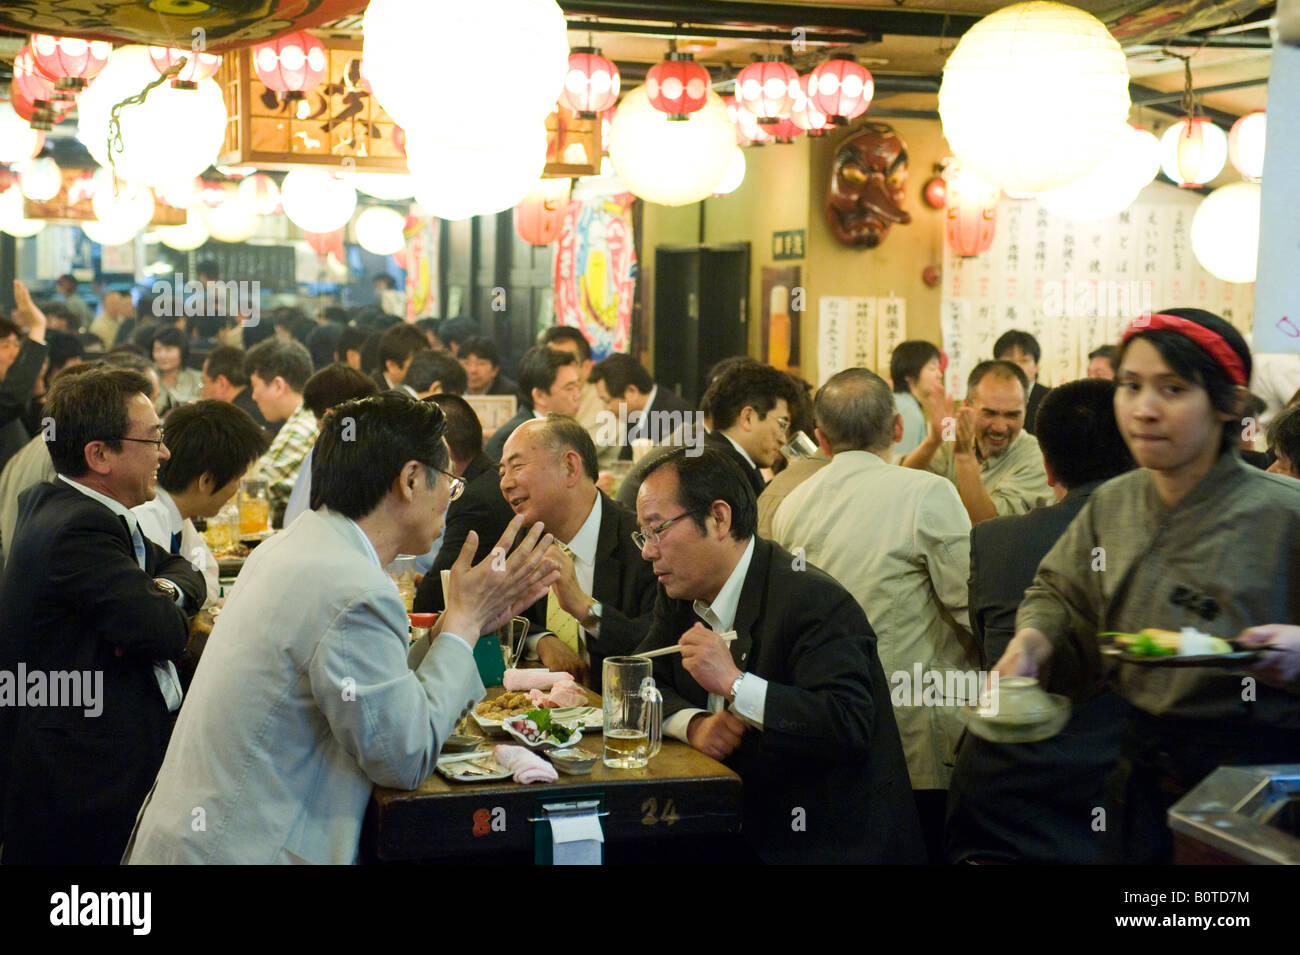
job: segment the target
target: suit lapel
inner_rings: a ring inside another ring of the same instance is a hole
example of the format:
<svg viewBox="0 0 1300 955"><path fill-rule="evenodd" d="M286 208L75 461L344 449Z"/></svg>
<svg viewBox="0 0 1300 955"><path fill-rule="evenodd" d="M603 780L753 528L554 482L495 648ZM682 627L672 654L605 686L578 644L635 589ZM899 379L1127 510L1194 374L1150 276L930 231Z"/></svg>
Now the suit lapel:
<svg viewBox="0 0 1300 955"><path fill-rule="evenodd" d="M619 562L618 557L619 535L619 522L616 507L603 492L598 491L601 510L601 515L593 574L593 597L600 602L614 602L618 600L619 586Z"/></svg>
<svg viewBox="0 0 1300 955"><path fill-rule="evenodd" d="M738 667L747 671L752 667L757 650L755 643L755 628L763 612L766 593L765 583L772 555L772 545L755 536L755 548L743 585L733 624L737 637L731 646L732 656Z"/></svg>

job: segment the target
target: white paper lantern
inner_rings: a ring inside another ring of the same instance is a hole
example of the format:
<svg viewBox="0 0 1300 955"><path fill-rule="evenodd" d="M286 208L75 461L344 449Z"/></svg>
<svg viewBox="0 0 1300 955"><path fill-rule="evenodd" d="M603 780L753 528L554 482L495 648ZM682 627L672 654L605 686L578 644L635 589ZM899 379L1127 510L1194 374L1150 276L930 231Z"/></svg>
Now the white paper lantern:
<svg viewBox="0 0 1300 955"><path fill-rule="evenodd" d="M643 85L627 93L615 114L612 123L609 152L616 173L633 193L649 202L671 206L686 205L710 196L726 174L733 160L734 132L723 100L710 90L705 106L686 121L674 122L651 105Z"/></svg>
<svg viewBox="0 0 1300 955"><path fill-rule="evenodd" d="M160 241L169 248L179 251L190 251L200 248L209 240L210 235L198 212L189 213L187 222L182 225L157 227L156 232Z"/></svg>
<svg viewBox="0 0 1300 955"><path fill-rule="evenodd" d="M46 224L44 220L26 219L24 212L24 198L19 189L12 187L0 193L0 230L18 238L25 238L35 235L43 230Z"/></svg>
<svg viewBox="0 0 1300 955"><path fill-rule="evenodd" d="M1236 182L1215 190L1202 201L1193 217L1190 235L1193 251L1200 265L1217 278L1230 283L1255 282L1257 266L1261 199L1261 185L1250 182Z"/></svg>
<svg viewBox="0 0 1300 955"><path fill-rule="evenodd" d="M47 157L32 160L23 167L19 175L22 195L34 202L44 202L53 198L59 193L62 187L62 172L54 160Z"/></svg>
<svg viewBox="0 0 1300 955"><path fill-rule="evenodd" d="M7 101L0 101L0 164L24 163L38 154L45 142L45 134L33 128L13 110L12 105Z"/></svg>
<svg viewBox="0 0 1300 955"><path fill-rule="evenodd" d="M150 91L144 103L123 108L119 113L123 150L113 156L119 178L142 185L159 186L201 174L216 158L224 139L227 117L221 90L213 79L200 81L196 90L173 89L167 82ZM107 137L113 105L136 95L159 77L146 46L126 46L113 51L105 68L78 99L79 138L101 166L110 166Z"/></svg>
<svg viewBox="0 0 1300 955"><path fill-rule="evenodd" d="M456 220L503 211L514 206L531 192L545 167L547 146L543 120L536 120L528 131L516 133L509 141L475 145L435 141L427 134L407 133L407 160L416 184L415 200L431 215L448 220Z"/></svg>
<svg viewBox="0 0 1300 955"><path fill-rule="evenodd" d="M345 176L345 180L351 183L358 191L374 198L389 201L394 201L413 198L415 191L415 179L409 174L365 173L358 172Z"/></svg>
<svg viewBox="0 0 1300 955"><path fill-rule="evenodd" d="M405 217L391 208L380 206L372 206L363 210L357 217L353 230L356 243L373 254L385 256L394 254L405 247Z"/></svg>
<svg viewBox="0 0 1300 955"><path fill-rule="evenodd" d="M1229 133L1229 157L1232 164L1248 181L1257 182L1261 180L1265 153L1266 113L1262 110L1256 110L1240 117L1233 125Z"/></svg>
<svg viewBox="0 0 1300 955"><path fill-rule="evenodd" d="M175 208L189 209L200 203L203 198L202 180L192 177L186 177L175 182L165 184L155 188L156 198Z"/></svg>
<svg viewBox="0 0 1300 955"><path fill-rule="evenodd" d="M279 185L269 176L262 173L253 173L240 181L237 189L239 198L246 206L259 215L272 215L281 212L281 199Z"/></svg>
<svg viewBox="0 0 1300 955"><path fill-rule="evenodd" d="M151 190L131 183L118 182L115 196L112 174L106 169L102 168L95 172L92 182L92 208L100 222L129 230L132 235L147 225L154 216L157 207Z"/></svg>
<svg viewBox="0 0 1300 955"><path fill-rule="evenodd" d="M722 180L714 189L714 196L723 196L732 192L741 185L746 173L746 163L743 150L738 146L734 146L731 162Z"/></svg>
<svg viewBox="0 0 1300 955"><path fill-rule="evenodd" d="M1161 138L1161 166L1166 176L1175 183L1185 187L1195 187L1211 181L1217 177L1224 167L1228 151L1227 135L1216 124L1199 117L1191 123L1184 117L1165 130Z"/></svg>
<svg viewBox="0 0 1300 955"><path fill-rule="evenodd" d="M413 2L409 0L371 0L363 19L363 71L376 100L406 132L437 124L444 138L466 143L500 140L500 128L517 128L543 120L554 108L567 76L569 52L564 14L553 0L493 0L489 3Z"/></svg>
<svg viewBox="0 0 1300 955"><path fill-rule="evenodd" d="M1143 188L1150 184L1159 170L1159 143L1149 131L1127 126L1110 153L1098 166L1074 183L1038 194L1037 199L1052 213L1077 221L1089 221L1113 216L1131 205Z"/></svg>
<svg viewBox="0 0 1300 955"><path fill-rule="evenodd" d="M258 216L242 202L236 198L221 203L214 208L202 202L193 211L198 213L200 219L212 238L221 242L236 243L245 241L256 232L260 220Z"/></svg>
<svg viewBox="0 0 1300 955"><path fill-rule="evenodd" d="M140 229L125 221L114 221L110 222L91 220L80 223L82 230L91 240L103 246L113 247L124 245L132 241Z"/></svg>
<svg viewBox="0 0 1300 955"><path fill-rule="evenodd" d="M311 169L295 169L286 176L281 185L281 200L284 212L291 221L306 232L327 233L346 225L355 210L357 199L356 191L350 184L323 170Z"/></svg>
<svg viewBox="0 0 1300 955"><path fill-rule="evenodd" d="M1002 188L1035 193L1062 186L1081 178L1109 153L1126 120L1130 104L1126 58L1119 45L1099 20L1079 9L1059 3L1031 2L1008 6L983 18L964 34L947 61L939 94L939 110L945 137L959 159L982 178Z"/></svg>

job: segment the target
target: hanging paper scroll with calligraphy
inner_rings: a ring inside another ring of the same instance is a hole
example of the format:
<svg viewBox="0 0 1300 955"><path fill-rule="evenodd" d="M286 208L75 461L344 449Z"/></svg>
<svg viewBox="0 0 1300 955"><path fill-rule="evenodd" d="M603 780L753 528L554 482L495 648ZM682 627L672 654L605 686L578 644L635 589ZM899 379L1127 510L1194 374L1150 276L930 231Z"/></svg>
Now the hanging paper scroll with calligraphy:
<svg viewBox="0 0 1300 955"><path fill-rule="evenodd" d="M554 263L554 279L556 324L575 327L582 331L591 344L594 359L599 360L613 352L627 352L629 345L632 307L635 293L636 257L631 210L635 197L629 192L617 196L571 202L558 240Z"/></svg>
<svg viewBox="0 0 1300 955"><path fill-rule="evenodd" d="M851 367L863 367L887 377L890 357L894 348L906 338L906 317L905 300L893 297L846 297L824 296L818 301L818 383L822 384L839 371Z"/></svg>

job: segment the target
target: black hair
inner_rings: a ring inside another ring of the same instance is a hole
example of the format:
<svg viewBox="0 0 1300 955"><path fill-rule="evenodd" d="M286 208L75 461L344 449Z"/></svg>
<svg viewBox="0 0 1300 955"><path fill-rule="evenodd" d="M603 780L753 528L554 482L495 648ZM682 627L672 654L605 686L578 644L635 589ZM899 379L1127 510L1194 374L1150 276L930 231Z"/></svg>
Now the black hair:
<svg viewBox="0 0 1300 955"><path fill-rule="evenodd" d="M246 353L245 360L245 372L250 376L255 373L264 382L269 383L276 377L281 377L292 391L301 393L313 370L310 354L303 345L295 341L287 341L271 338L260 343Z"/></svg>
<svg viewBox="0 0 1300 955"><path fill-rule="evenodd" d="M1240 404L1236 385L1216 359L1191 339L1173 330L1140 328L1119 346L1118 364L1122 366L1123 358L1133 341L1139 338L1147 340L1176 375L1206 390L1213 408L1232 417L1224 423L1220 451L1238 445L1242 425ZM1210 330L1221 336L1242 362L1246 381L1250 380L1253 364L1249 349L1240 333L1222 318L1205 310L1193 308L1162 309L1160 313L1183 318Z"/></svg>
<svg viewBox="0 0 1300 955"><path fill-rule="evenodd" d="M347 351L356 351L360 355L370 334L367 330L353 325L344 325L335 346L335 360L346 362Z"/></svg>
<svg viewBox="0 0 1300 955"><path fill-rule="evenodd" d="M941 358L941 353L938 347L929 341L919 340L908 340L897 345L891 354L889 371L893 393L904 393L909 391L908 377L918 380L924 367L932 360Z"/></svg>
<svg viewBox="0 0 1300 955"><path fill-rule="evenodd" d="M306 317L302 310L293 306L279 306L272 311L271 322L274 327L285 327L292 332L299 322Z"/></svg>
<svg viewBox="0 0 1300 955"><path fill-rule="evenodd" d="M246 471L267 449L269 441L264 430L241 408L227 402L215 400L200 400L174 407L164 419L165 442L171 457L158 466L158 484L169 493L183 492L205 473L211 473L215 489L221 488Z"/></svg>
<svg viewBox="0 0 1300 955"><path fill-rule="evenodd" d="M457 356L462 360L471 357L476 357L488 361L496 368L500 368L500 352L495 342L489 338L481 337L475 337L462 342Z"/></svg>
<svg viewBox="0 0 1300 955"><path fill-rule="evenodd" d="M1118 360L1118 350L1115 345L1109 344L1104 344L1091 351L1088 355L1089 362L1095 358L1100 357L1107 359L1111 366L1113 371L1117 370Z"/></svg>
<svg viewBox="0 0 1300 955"><path fill-rule="evenodd" d="M727 504L731 511L730 535L741 542L755 535L757 527L757 507L753 488L736 463L727 455L715 449L706 447L693 457L691 448L678 448L652 462L643 476L643 485L650 475L662 468L669 467L676 471L679 483L677 497L682 510L690 515L701 534L707 533L706 519L714 502L720 500Z"/></svg>
<svg viewBox="0 0 1300 955"><path fill-rule="evenodd" d="M995 358L999 358L1014 348L1030 355L1036 364L1041 361L1041 348L1036 338L1029 332L1013 329L1002 334L994 343L993 354Z"/></svg>
<svg viewBox="0 0 1300 955"><path fill-rule="evenodd" d="M483 451L483 432L481 423L473 409L461 395L445 392L430 396L424 400L436 403L444 411L446 422L445 438L452 454L456 459L467 462L471 461Z"/></svg>
<svg viewBox="0 0 1300 955"><path fill-rule="evenodd" d="M227 323L227 319L219 315L199 315L192 318L192 330L198 338L215 339Z"/></svg>
<svg viewBox="0 0 1300 955"><path fill-rule="evenodd" d="M181 366L184 367L189 358L189 339L181 330L173 326L164 326L153 333L150 345L150 358L152 358L154 346L161 344L165 347L175 347L180 350Z"/></svg>
<svg viewBox="0 0 1300 955"><path fill-rule="evenodd" d="M208 355L205 361L204 371L208 378L214 380L220 375L224 375L232 387L245 387L249 385L249 379L244 369L244 350L234 346L219 346Z"/></svg>
<svg viewBox="0 0 1300 955"><path fill-rule="evenodd" d="M325 323L334 323L341 326L347 324L348 320L348 314L345 308L339 305L327 305L321 311L321 317Z"/></svg>
<svg viewBox="0 0 1300 955"><path fill-rule="evenodd" d="M399 393L387 393L342 403L325 416L312 458L310 509L325 506L356 521L369 514L384 500L406 464L413 460L425 465L429 487L438 477L433 469L448 470L449 454L445 439L445 415L437 403L421 401Z"/></svg>
<svg viewBox="0 0 1300 955"><path fill-rule="evenodd" d="M0 317L0 339L4 339L13 336L17 336L21 339L23 336L18 326L13 322L6 318Z"/></svg>
<svg viewBox="0 0 1300 955"><path fill-rule="evenodd" d="M246 350L250 351L257 345L274 337L274 325L268 321L257 320L251 323L243 324L241 332L243 345Z"/></svg>
<svg viewBox="0 0 1300 955"><path fill-rule="evenodd" d="M1267 409L1267 402L1261 397L1253 393L1248 393L1245 399L1242 409L1242 413L1243 417L1259 418Z"/></svg>
<svg viewBox="0 0 1300 955"><path fill-rule="evenodd" d="M324 368L334 362L337 345L344 330L343 326L336 322L328 321L317 325L309 332L304 343L311 356L313 367L318 368Z"/></svg>
<svg viewBox="0 0 1300 955"><path fill-rule="evenodd" d="M396 290L396 282L392 275L385 272L375 273L373 280L374 284L381 284L388 290Z"/></svg>
<svg viewBox="0 0 1300 955"><path fill-rule="evenodd" d="M520 360L518 368L518 385L521 401L525 407L534 408L532 390L536 388L548 394L555 383L560 368L577 364L577 358L570 353L543 346L530 348Z"/></svg>
<svg viewBox="0 0 1300 955"><path fill-rule="evenodd" d="M427 391L436 382L440 384L442 393L461 395L467 390L467 376L465 370L456 359L448 353L427 349L416 353L407 371L404 383L417 392Z"/></svg>
<svg viewBox="0 0 1300 955"><path fill-rule="evenodd" d="M584 334L577 327L558 325L545 329L538 337L538 346L553 346L558 342L572 343L577 347L579 360L584 362L593 358L590 343Z"/></svg>
<svg viewBox="0 0 1300 955"><path fill-rule="evenodd" d="M131 425L126 403L137 394L148 397L152 389L149 379L139 372L125 368L97 367L77 375L59 376L52 383L43 406L43 413L53 421L53 434L46 443L56 472L73 478L83 476L88 469L84 451L87 444L102 440L110 450L120 453L122 449L121 439Z"/></svg>
<svg viewBox="0 0 1300 955"><path fill-rule="evenodd" d="M1284 409L1271 421L1267 430L1268 445L1276 457L1279 451L1286 458L1292 469L1300 469L1300 406Z"/></svg>
<svg viewBox="0 0 1300 955"><path fill-rule="evenodd" d="M46 336L48 366L46 374L46 385L68 361L84 357L85 349L77 335L52 329L47 329Z"/></svg>
<svg viewBox="0 0 1300 955"><path fill-rule="evenodd" d="M66 324L69 331L75 333L81 331L81 324L79 316L62 303L52 302L39 306L48 320L56 318L61 320Z"/></svg>
<svg viewBox="0 0 1300 955"><path fill-rule="evenodd" d="M599 479L597 454L593 439L587 430L572 417L558 414L548 414L543 420L545 425L538 436L542 444L552 453L559 457L569 450L577 452L582 462L584 473L593 483Z"/></svg>
<svg viewBox="0 0 1300 955"><path fill-rule="evenodd" d="M418 352L429 349L429 343L424 333L413 325L402 322L398 322L384 331L379 338L377 346L380 372L386 370L388 360L400 366Z"/></svg>
<svg viewBox="0 0 1300 955"><path fill-rule="evenodd" d="M1110 379L1095 378L1075 380L1051 389L1043 399L1037 411L1035 434L1046 462L1057 479L1068 489L1095 481L1106 480L1132 469L1135 465L1130 451L1120 432L1115 416L1114 401L1117 385Z"/></svg>
<svg viewBox="0 0 1300 955"><path fill-rule="evenodd" d="M330 408L347 401L376 394L378 389L374 380L362 372L342 363L334 363L323 368L309 378L302 390L303 402L318 419L323 417Z"/></svg>
<svg viewBox="0 0 1300 955"><path fill-rule="evenodd" d="M621 399L625 394L629 386L635 386L642 394L648 394L655 386L655 381L649 373L633 356L623 353L612 353L592 366L588 381L594 384L599 381L604 381L607 392L612 399Z"/></svg>
<svg viewBox="0 0 1300 955"><path fill-rule="evenodd" d="M763 418L772 411L778 400L785 400L789 408L793 409L800 399L799 390L789 375L769 365L754 362L735 365L710 385L701 401L701 411L710 418L714 431L721 431L733 426L746 406L751 407Z"/></svg>
<svg viewBox="0 0 1300 955"><path fill-rule="evenodd" d="M1009 380L1013 379L1019 382L1027 400L1030 388L1029 380L1022 368L1017 364L1007 360L995 359L980 362L969 373L967 381L967 397L970 398L984 377L992 374L995 379Z"/></svg>

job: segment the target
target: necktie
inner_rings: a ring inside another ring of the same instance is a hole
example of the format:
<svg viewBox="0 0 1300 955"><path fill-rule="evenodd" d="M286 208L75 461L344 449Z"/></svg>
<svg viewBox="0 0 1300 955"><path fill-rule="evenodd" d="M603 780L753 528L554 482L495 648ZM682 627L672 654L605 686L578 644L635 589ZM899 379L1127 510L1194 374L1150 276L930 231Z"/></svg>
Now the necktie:
<svg viewBox="0 0 1300 955"><path fill-rule="evenodd" d="M181 552L180 548L181 536L181 532L177 531L171 535L170 552L173 555L179 555Z"/></svg>
<svg viewBox="0 0 1300 955"><path fill-rule="evenodd" d="M118 516L131 539L135 558L138 565L142 570L146 570L146 550L142 534L137 523L134 528L125 516Z"/></svg>
<svg viewBox="0 0 1300 955"><path fill-rule="evenodd" d="M580 624L575 618L564 610L553 590L548 593L546 620L546 625L567 647L575 652L580 654ZM562 542L556 541L556 546L572 558L572 552Z"/></svg>

